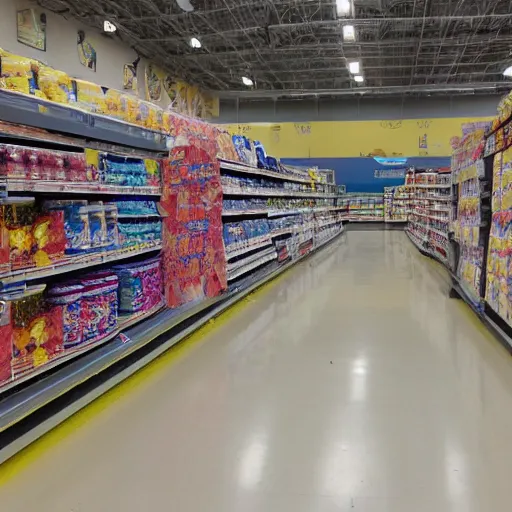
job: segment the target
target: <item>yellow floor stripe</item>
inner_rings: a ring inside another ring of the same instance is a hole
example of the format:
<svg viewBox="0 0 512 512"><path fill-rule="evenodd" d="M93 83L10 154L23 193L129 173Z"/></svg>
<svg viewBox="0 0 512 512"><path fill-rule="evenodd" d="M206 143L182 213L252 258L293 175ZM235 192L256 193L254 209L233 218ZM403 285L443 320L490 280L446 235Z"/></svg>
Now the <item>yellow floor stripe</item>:
<svg viewBox="0 0 512 512"><path fill-rule="evenodd" d="M16 476L31 464L38 458L42 456L58 443L76 431L112 404L128 394L131 390L154 377L161 371L166 370L180 358L190 351L203 340L209 334L229 320L251 301L269 292L288 272L284 272L263 286L240 301L235 303L217 317L206 324L156 359L82 409L0 466L0 487Z"/></svg>

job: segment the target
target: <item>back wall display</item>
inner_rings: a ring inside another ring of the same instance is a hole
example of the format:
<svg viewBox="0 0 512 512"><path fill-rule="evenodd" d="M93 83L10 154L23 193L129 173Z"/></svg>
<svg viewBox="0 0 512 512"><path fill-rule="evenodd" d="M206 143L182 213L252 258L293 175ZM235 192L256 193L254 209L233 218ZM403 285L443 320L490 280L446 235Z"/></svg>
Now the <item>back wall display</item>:
<svg viewBox="0 0 512 512"><path fill-rule="evenodd" d="M82 65L95 72L96 70L97 58L97 54L95 49L91 43L87 38L84 31L80 30L77 33L77 47L79 59Z"/></svg>
<svg viewBox="0 0 512 512"><path fill-rule="evenodd" d="M337 184L346 186L346 192L382 193L385 187L391 187L403 185L405 177L405 168L401 160L401 166L391 166L379 163L378 158L358 157L354 158L315 158L283 159L282 163L304 167L314 167L334 169ZM406 167L428 168L449 167L451 162L450 157L410 157L402 160L406 160Z"/></svg>
<svg viewBox="0 0 512 512"><path fill-rule="evenodd" d="M262 123L223 125L231 134L240 133L252 139L261 141L268 152L282 158L326 158L349 157L380 157L387 158L410 157L449 157L452 153L452 141L461 135L461 126L476 120L464 118L436 118L390 121L346 121L291 123Z"/></svg>

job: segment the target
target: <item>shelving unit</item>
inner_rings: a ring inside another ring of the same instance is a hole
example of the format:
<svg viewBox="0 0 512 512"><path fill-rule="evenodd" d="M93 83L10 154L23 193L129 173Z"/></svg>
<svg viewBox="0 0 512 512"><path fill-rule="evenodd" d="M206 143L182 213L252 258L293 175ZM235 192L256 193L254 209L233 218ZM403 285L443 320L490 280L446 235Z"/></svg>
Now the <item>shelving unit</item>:
<svg viewBox="0 0 512 512"><path fill-rule="evenodd" d="M451 202L451 175L449 169L429 170L415 170L408 176L406 187L411 190L410 209L407 230L409 237L418 248L424 253L432 256L450 268L450 247L448 235L451 211L448 206Z"/></svg>
<svg viewBox="0 0 512 512"><path fill-rule="evenodd" d="M347 207L348 211L347 221L352 222L384 222L384 194L376 193L349 193L343 195L339 201L338 201L340 205Z"/></svg>
<svg viewBox="0 0 512 512"><path fill-rule="evenodd" d="M258 168L238 162L221 160L221 176L258 180L255 186L224 187L224 201L240 201L246 204L241 208L223 208L223 222L266 222L269 230L226 245L225 250L228 289L219 296L169 309L162 299L149 309L131 314L119 313L115 327L106 334L51 355L49 359L0 383L0 437L8 439L0 453L1 462L128 375L241 298L335 238L342 233L347 208L338 203L337 187L321 173L281 166L278 171ZM6 122L0 122L0 150L3 143L30 148L42 148L82 155L89 148L115 155L158 160L166 155L169 143L166 135L123 122L17 94L0 91L0 116ZM144 262L158 255L167 242L160 238L149 241L141 241L131 246L106 249L98 247L81 253L60 255L54 260L43 260L17 268L10 262L0 265L0 329L5 325L14 299L36 297L57 283L70 281L87 273L120 264ZM94 178L80 181L43 179L37 174L21 177L9 174L0 181L0 206L40 204L45 200L81 201L86 198L107 203L114 201L133 201L139 196L155 203L163 193L162 186L119 186ZM144 347L144 354L130 362L126 370L108 378L89 392L68 404L65 409L12 442L12 433L19 421L36 412L69 391L78 397L77 387L87 381L99 379L102 372L131 357ZM119 223L144 222L152 223L161 220L159 213L120 212L116 218ZM189 324L161 342L158 338L171 329L176 329L187 319ZM246 208L251 201L262 201L257 207ZM0 240L0 252L6 249ZM9 122L24 123L23 127ZM3 355L0 349L0 365Z"/></svg>
<svg viewBox="0 0 512 512"><path fill-rule="evenodd" d="M456 274L459 285L472 303L474 307L483 312L484 308L485 286L485 265L489 233L490 219L490 188L492 180L492 165L486 164L483 158L484 142L484 129L479 129L468 134L462 138L459 145L452 155L453 196L453 209L451 230L457 250Z"/></svg>
<svg viewBox="0 0 512 512"><path fill-rule="evenodd" d="M396 187L384 187L384 219L386 223L406 223L410 212L410 205L413 194L413 189L409 186L404 185Z"/></svg>

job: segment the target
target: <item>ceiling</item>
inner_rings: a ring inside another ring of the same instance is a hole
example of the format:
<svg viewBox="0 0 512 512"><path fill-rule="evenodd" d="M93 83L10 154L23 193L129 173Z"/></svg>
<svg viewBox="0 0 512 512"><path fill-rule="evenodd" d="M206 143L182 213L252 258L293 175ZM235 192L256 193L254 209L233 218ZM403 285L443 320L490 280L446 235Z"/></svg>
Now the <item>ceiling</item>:
<svg viewBox="0 0 512 512"><path fill-rule="evenodd" d="M179 77L210 90L220 91L221 97L240 97L244 98L314 96L441 94L493 93L510 90L512 81L503 77L502 71L512 63L512 0L354 0L354 12L351 18L336 18L336 0L38 0L40 6L101 29L106 18L117 26L116 37L131 45L143 56L152 59ZM361 85L355 83L347 68L348 61L359 60L365 80ZM355 26L356 41L343 41L342 27L347 24ZM254 88L245 87L240 80L243 75L255 80ZM194 49L188 44L191 37L200 38L202 49Z"/></svg>

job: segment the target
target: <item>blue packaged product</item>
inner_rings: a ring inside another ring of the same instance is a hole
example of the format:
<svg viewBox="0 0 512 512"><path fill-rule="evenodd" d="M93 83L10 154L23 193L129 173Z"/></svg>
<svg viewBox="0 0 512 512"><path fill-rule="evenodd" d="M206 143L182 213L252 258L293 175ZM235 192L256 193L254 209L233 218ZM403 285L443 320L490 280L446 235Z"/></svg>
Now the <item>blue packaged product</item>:
<svg viewBox="0 0 512 512"><path fill-rule="evenodd" d="M86 208L89 215L90 236L91 242L91 248L96 249L103 248L109 245L107 237L107 229L105 211L105 207L101 204L97 205L93 205Z"/></svg>
<svg viewBox="0 0 512 512"><path fill-rule="evenodd" d="M71 253L82 252L91 249L91 235L87 202L86 200L53 200L51 201L45 201L44 206L47 210L62 210L64 213L64 221L65 233L67 241L66 253Z"/></svg>

